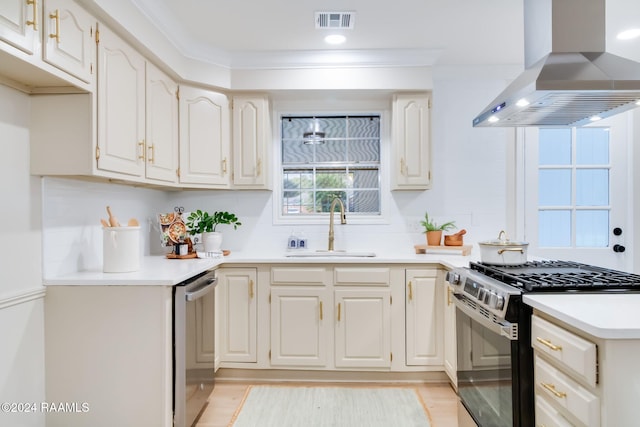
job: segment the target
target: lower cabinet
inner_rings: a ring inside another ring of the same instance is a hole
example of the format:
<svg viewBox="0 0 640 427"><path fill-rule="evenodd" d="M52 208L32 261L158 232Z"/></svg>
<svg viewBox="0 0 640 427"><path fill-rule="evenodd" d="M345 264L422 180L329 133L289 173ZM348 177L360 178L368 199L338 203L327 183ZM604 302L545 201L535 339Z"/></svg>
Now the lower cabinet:
<svg viewBox="0 0 640 427"><path fill-rule="evenodd" d="M443 306L442 302L443 286L438 283L438 269L406 269L405 303L406 309L405 313L406 331L406 365L441 365L443 361Z"/></svg>
<svg viewBox="0 0 640 427"><path fill-rule="evenodd" d="M220 362L257 362L257 268L221 268L217 272L219 293L218 293L220 313L218 319L220 323Z"/></svg>
<svg viewBox="0 0 640 427"><path fill-rule="evenodd" d="M456 323L456 309L452 299L453 298L453 288L446 282L444 282L444 306L443 320L444 326L443 355L443 360L444 368L454 388L457 388L457 346ZM444 274L442 271L440 274Z"/></svg>

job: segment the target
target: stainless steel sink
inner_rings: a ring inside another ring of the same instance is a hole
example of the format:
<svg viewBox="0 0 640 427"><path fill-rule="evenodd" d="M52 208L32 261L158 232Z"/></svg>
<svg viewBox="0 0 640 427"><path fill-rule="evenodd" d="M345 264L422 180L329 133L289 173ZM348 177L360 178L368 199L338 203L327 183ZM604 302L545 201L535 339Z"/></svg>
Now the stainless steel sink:
<svg viewBox="0 0 640 427"><path fill-rule="evenodd" d="M363 252L343 251L337 250L333 251L321 250L315 251L306 251L296 252L294 251L286 253L286 257L348 257L356 257L360 258L365 257L374 257L377 255L373 252Z"/></svg>

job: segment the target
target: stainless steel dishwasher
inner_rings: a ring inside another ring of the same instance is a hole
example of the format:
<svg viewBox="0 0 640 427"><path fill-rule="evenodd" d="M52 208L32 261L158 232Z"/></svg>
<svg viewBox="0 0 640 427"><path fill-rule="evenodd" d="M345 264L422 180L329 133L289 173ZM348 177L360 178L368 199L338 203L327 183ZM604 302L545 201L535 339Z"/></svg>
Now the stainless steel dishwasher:
<svg viewBox="0 0 640 427"><path fill-rule="evenodd" d="M173 287L173 391L174 427L190 427L206 405L208 399L214 387L214 379L215 371L213 359L214 327L213 323L215 302L212 294L208 299L204 297L214 291L217 281L214 271L207 271ZM209 343L210 358L199 357L203 352L203 347L205 343Z"/></svg>

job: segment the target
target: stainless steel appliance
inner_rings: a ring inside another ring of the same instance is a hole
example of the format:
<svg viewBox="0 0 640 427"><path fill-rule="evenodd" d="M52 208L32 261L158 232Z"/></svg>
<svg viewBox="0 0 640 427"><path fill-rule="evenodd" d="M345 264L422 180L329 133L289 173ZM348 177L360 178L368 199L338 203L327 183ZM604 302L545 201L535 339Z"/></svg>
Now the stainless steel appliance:
<svg viewBox="0 0 640 427"><path fill-rule="evenodd" d="M526 292L640 292L640 276L632 274L574 262L556 261L535 261L517 265L506 265L502 266L471 262L469 268L454 269L447 274L447 281L452 285L456 310L458 362L457 375L460 402L479 427L526 427L535 426L534 400L533 351L531 347L531 308L522 302L522 294Z"/></svg>
<svg viewBox="0 0 640 427"><path fill-rule="evenodd" d="M190 427L205 406L208 398L214 387L214 379L215 371L213 361L209 363L195 363L195 353L198 347L197 339L204 340L203 334L210 330L209 342L214 343L213 333L214 329L213 322L214 299L204 297L214 291L217 281L214 271L207 271L182 283L174 286L173 299L174 303L173 310L173 387L174 427ZM210 319L210 325L204 325L200 323L205 319Z"/></svg>

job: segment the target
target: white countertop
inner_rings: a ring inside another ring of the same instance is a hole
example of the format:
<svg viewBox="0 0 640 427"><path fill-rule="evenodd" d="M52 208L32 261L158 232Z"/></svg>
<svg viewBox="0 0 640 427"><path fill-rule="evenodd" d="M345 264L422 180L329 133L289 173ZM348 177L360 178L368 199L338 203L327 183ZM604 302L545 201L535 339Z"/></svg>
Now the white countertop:
<svg viewBox="0 0 640 427"><path fill-rule="evenodd" d="M61 276L44 278L44 284L48 286L57 285L142 285L173 286L209 269L226 264L310 264L314 263L331 264L437 264L449 268L468 266L469 262L476 259L472 256L429 254L416 254L410 252L371 257L287 257L285 250L278 252L262 254L239 252L233 253L220 259L209 258L197 259L168 259L163 256L146 256L141 259L141 266L139 271L128 273L105 273L100 270L82 271Z"/></svg>
<svg viewBox="0 0 640 427"><path fill-rule="evenodd" d="M575 327L597 338L608 339L640 339L640 293L624 294L589 294L585 293L573 294L539 294L525 294L522 299L526 304L570 325Z"/></svg>

